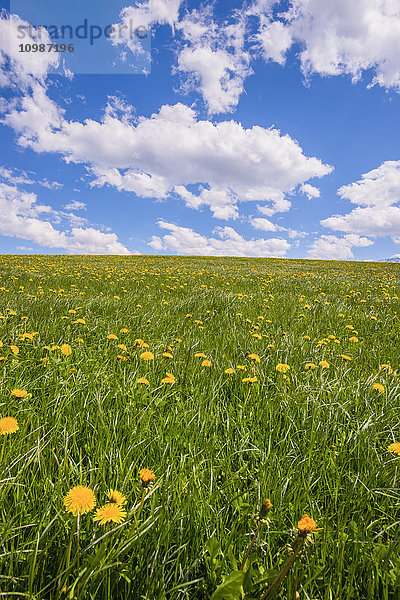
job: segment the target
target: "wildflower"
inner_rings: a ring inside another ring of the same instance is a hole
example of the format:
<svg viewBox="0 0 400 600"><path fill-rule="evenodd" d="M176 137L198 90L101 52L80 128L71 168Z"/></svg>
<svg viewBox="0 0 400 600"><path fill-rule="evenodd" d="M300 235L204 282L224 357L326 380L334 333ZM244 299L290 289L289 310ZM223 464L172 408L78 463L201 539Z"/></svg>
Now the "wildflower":
<svg viewBox="0 0 400 600"><path fill-rule="evenodd" d="M84 514L90 511L94 508L96 504L96 500L93 492L90 488L80 485L74 487L68 492L63 501L66 511L71 513L75 516L79 513Z"/></svg>
<svg viewBox="0 0 400 600"><path fill-rule="evenodd" d="M86 324L86 320L83 318L79 318L71 323L75 324Z"/></svg>
<svg viewBox="0 0 400 600"><path fill-rule="evenodd" d="M19 428L17 420L13 417L4 417L0 419L0 435L3 435L13 433L19 430Z"/></svg>
<svg viewBox="0 0 400 600"><path fill-rule="evenodd" d="M400 443L398 442L397 442L390 444L388 447L388 451L391 452L395 453L399 455L400 455Z"/></svg>
<svg viewBox="0 0 400 600"><path fill-rule="evenodd" d="M75 339L75 342L82 344L84 344L84 340L81 338L79 337Z"/></svg>
<svg viewBox="0 0 400 600"><path fill-rule="evenodd" d="M323 368L329 368L330 366L328 362L324 360L323 360L319 362L319 366L321 366Z"/></svg>
<svg viewBox="0 0 400 600"><path fill-rule="evenodd" d="M305 368L305 370L310 370L310 369L312 370L317 368L317 365L313 363L306 363Z"/></svg>
<svg viewBox="0 0 400 600"><path fill-rule="evenodd" d="M166 375L166 377L161 380L161 383L171 384L175 382L175 378L173 374L167 372Z"/></svg>
<svg viewBox="0 0 400 600"><path fill-rule="evenodd" d="M114 334L109 334L108 336L107 334L107 339L112 340L116 340L119 338Z"/></svg>
<svg viewBox="0 0 400 600"><path fill-rule="evenodd" d="M137 383L147 385L149 385L149 382L147 378L145 377L141 377L135 382Z"/></svg>
<svg viewBox="0 0 400 600"><path fill-rule="evenodd" d="M11 345L10 348L11 350L14 355L18 355L19 353L19 348L15 345Z"/></svg>
<svg viewBox="0 0 400 600"><path fill-rule="evenodd" d="M25 390L18 389L14 389L11 391L11 395L17 398L23 398L27 396L28 392Z"/></svg>
<svg viewBox="0 0 400 600"><path fill-rule="evenodd" d="M236 368L241 371L247 371L247 367L243 365L237 365Z"/></svg>
<svg viewBox="0 0 400 600"><path fill-rule="evenodd" d="M305 538L307 534L314 532L317 526L317 524L309 515L305 514L304 514L302 518L298 522L297 526L299 531L299 535Z"/></svg>
<svg viewBox="0 0 400 600"><path fill-rule="evenodd" d="M224 373L227 374L233 374L235 372L233 368L228 368L226 369L225 369Z"/></svg>
<svg viewBox="0 0 400 600"><path fill-rule="evenodd" d="M63 344L60 349L62 354L65 356L70 356L72 353L72 349L70 345L68 344Z"/></svg>
<svg viewBox="0 0 400 600"><path fill-rule="evenodd" d="M127 346L124 344L118 344L117 346L120 350L125 351L127 351Z"/></svg>
<svg viewBox="0 0 400 600"><path fill-rule="evenodd" d="M173 359L173 355L169 352L163 352L162 355L165 358Z"/></svg>
<svg viewBox="0 0 400 600"><path fill-rule="evenodd" d="M120 333L129 333L130 330L128 328L124 327L120 329Z"/></svg>
<svg viewBox="0 0 400 600"><path fill-rule="evenodd" d="M206 359L207 357L204 353L200 352L194 354L194 357L199 358L201 358Z"/></svg>
<svg viewBox="0 0 400 600"><path fill-rule="evenodd" d="M385 391L385 386L379 383L374 383L372 386L373 389L378 391L380 393L384 393Z"/></svg>
<svg viewBox="0 0 400 600"><path fill-rule="evenodd" d="M257 382L258 382L258 378L255 376L253 377L247 377L242 379L243 384L244 383L248 383L251 384Z"/></svg>
<svg viewBox="0 0 400 600"><path fill-rule="evenodd" d="M211 361L206 359L202 361L201 366L203 367L207 367L207 368L211 367Z"/></svg>
<svg viewBox="0 0 400 600"><path fill-rule="evenodd" d="M153 471L149 469L145 468L139 472L139 477L143 486L144 487L148 487L151 481L155 480L155 475Z"/></svg>
<svg viewBox="0 0 400 600"><path fill-rule="evenodd" d="M115 503L122 506L122 505L126 504L126 497L120 492L116 490L110 489L107 493L107 495L109 503Z"/></svg>
<svg viewBox="0 0 400 600"><path fill-rule="evenodd" d="M146 361L153 360L154 358L154 356L152 352L146 351L142 353L141 352L140 357L141 359Z"/></svg>
<svg viewBox="0 0 400 600"><path fill-rule="evenodd" d="M290 370L290 366L288 364L284 363L279 363L281 364L276 365L276 371L279 373L285 373L289 371Z"/></svg>
<svg viewBox="0 0 400 600"><path fill-rule="evenodd" d="M349 356L344 354L339 355L346 361L350 361L353 359Z"/></svg>
<svg viewBox="0 0 400 600"><path fill-rule="evenodd" d="M349 338L349 341L353 343L357 343L359 341L357 337L353 336Z"/></svg>
<svg viewBox="0 0 400 600"><path fill-rule="evenodd" d="M304 340L309 341L311 339L309 335L304 335L303 338Z"/></svg>
<svg viewBox="0 0 400 600"><path fill-rule="evenodd" d="M126 512L123 507L119 504L114 502L110 502L101 507L96 510L93 520L98 521L100 525L104 525L111 522L119 524L125 520L126 516Z"/></svg>
<svg viewBox="0 0 400 600"><path fill-rule="evenodd" d="M138 347L143 347L144 345L144 340L139 338L134 341L135 345L140 346Z"/></svg>
<svg viewBox="0 0 400 600"><path fill-rule="evenodd" d="M257 363L260 363L260 358L258 354L248 354L248 358L251 360L252 360Z"/></svg>
<svg viewBox="0 0 400 600"><path fill-rule="evenodd" d="M259 518L261 519L265 519L269 511L272 507L273 506L271 501L267 498L262 502L259 513Z"/></svg>

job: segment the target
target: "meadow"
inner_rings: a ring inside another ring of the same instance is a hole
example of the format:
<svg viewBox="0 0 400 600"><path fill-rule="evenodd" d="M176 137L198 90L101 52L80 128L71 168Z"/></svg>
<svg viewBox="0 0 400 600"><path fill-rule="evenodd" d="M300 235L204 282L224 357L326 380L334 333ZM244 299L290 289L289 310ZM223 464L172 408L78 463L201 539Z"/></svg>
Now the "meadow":
<svg viewBox="0 0 400 600"><path fill-rule="evenodd" d="M0 258L0 514L0 598L54 599L261 600L272 581L294 553L304 513L315 521L292 568L274 593L276 598L314 600L398 599L400 595L400 538L399 323L400 266L395 264L237 258L136 256L130 257L4 256ZM254 542L242 572L240 568L255 532Z"/></svg>

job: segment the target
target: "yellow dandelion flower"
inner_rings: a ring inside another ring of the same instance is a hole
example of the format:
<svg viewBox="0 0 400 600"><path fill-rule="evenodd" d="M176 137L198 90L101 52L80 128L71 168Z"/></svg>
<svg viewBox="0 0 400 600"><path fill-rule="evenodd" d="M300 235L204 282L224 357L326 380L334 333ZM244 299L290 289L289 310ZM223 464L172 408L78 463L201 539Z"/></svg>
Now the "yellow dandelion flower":
<svg viewBox="0 0 400 600"><path fill-rule="evenodd" d="M4 417L0 419L0 435L10 434L15 432L19 430L19 428L17 420L13 417Z"/></svg>
<svg viewBox="0 0 400 600"><path fill-rule="evenodd" d="M18 346L14 345L11 345L10 348L12 352L14 355L18 355L19 354L19 350Z"/></svg>
<svg viewBox="0 0 400 600"><path fill-rule="evenodd" d="M135 345L140 346L138 347L143 347L144 343L144 340L139 338L134 341Z"/></svg>
<svg viewBox="0 0 400 600"><path fill-rule="evenodd" d="M94 521L98 521L100 525L105 525L109 523L115 523L119 524L123 522L126 518L126 512L122 506L114 502L110 502L101 507L97 509L93 518Z"/></svg>
<svg viewBox="0 0 400 600"><path fill-rule="evenodd" d="M385 391L385 386L379 383L374 383L372 386L372 388L380 393L384 393Z"/></svg>
<svg viewBox="0 0 400 600"><path fill-rule="evenodd" d="M107 337L107 339L112 340L116 340L119 338L114 334L108 334Z"/></svg>
<svg viewBox="0 0 400 600"><path fill-rule="evenodd" d="M78 337L79 338L75 338L75 342L82 344L84 344L84 340L82 338Z"/></svg>
<svg viewBox="0 0 400 600"><path fill-rule="evenodd" d="M175 378L173 374L167 372L165 377L161 380L161 383L166 384L171 384L175 382Z"/></svg>
<svg viewBox="0 0 400 600"><path fill-rule="evenodd" d="M122 505L126 504L127 501L125 496L120 492L116 490L110 489L106 494L108 498L109 503L114 503L118 504L122 506Z"/></svg>
<svg viewBox="0 0 400 600"><path fill-rule="evenodd" d="M153 471L149 469L145 468L139 472L139 477L141 482L144 487L148 487L151 481L155 480L155 475Z"/></svg>
<svg viewBox="0 0 400 600"><path fill-rule="evenodd" d="M11 391L11 395L17 398L23 398L27 396L28 392L25 390L18 389L14 389Z"/></svg>
<svg viewBox="0 0 400 600"><path fill-rule="evenodd" d="M244 383L248 383L251 384L257 382L258 382L258 378L255 376L253 377L247 377L242 379L243 384Z"/></svg>
<svg viewBox="0 0 400 600"><path fill-rule="evenodd" d="M139 384L149 385L149 382L147 378L145 377L141 377L135 382Z"/></svg>
<svg viewBox="0 0 400 600"><path fill-rule="evenodd" d="M313 363L306 363L305 368L305 370L312 370L317 368L317 365Z"/></svg>
<svg viewBox="0 0 400 600"><path fill-rule="evenodd" d="M353 336L349 338L349 341L353 343L357 343L359 341L357 337Z"/></svg>
<svg viewBox="0 0 400 600"><path fill-rule="evenodd" d="M390 444L388 447L388 451L400 455L400 443L398 442L397 442Z"/></svg>
<svg viewBox="0 0 400 600"><path fill-rule="evenodd" d="M289 371L290 370L290 366L288 364L284 363L279 363L281 364L277 364L275 368L277 372L281 373L285 373Z"/></svg>
<svg viewBox="0 0 400 600"><path fill-rule="evenodd" d="M305 536L309 533L310 533L314 532L317 526L317 524L308 514L304 514L302 518L298 522L297 526L299 531L299 535Z"/></svg>
<svg viewBox="0 0 400 600"><path fill-rule="evenodd" d="M340 355L343 360L347 361L351 361L353 359L349 356L344 354L342 354Z"/></svg>
<svg viewBox="0 0 400 600"><path fill-rule="evenodd" d="M173 355L169 352L163 352L162 355L164 358L173 359Z"/></svg>
<svg viewBox="0 0 400 600"><path fill-rule="evenodd" d="M65 356L70 356L72 353L72 349L70 345L68 344L63 344L60 349L62 354Z"/></svg>
<svg viewBox="0 0 400 600"><path fill-rule="evenodd" d="M257 363L260 363L260 358L258 354L248 354L248 358L251 360L252 360Z"/></svg>
<svg viewBox="0 0 400 600"><path fill-rule="evenodd" d="M321 366L323 368L330 368L330 366L328 362L324 360L323 360L319 362L319 366Z"/></svg>
<svg viewBox="0 0 400 600"><path fill-rule="evenodd" d="M130 330L128 328L124 327L120 329L120 333L129 333Z"/></svg>
<svg viewBox="0 0 400 600"><path fill-rule="evenodd" d="M224 373L227 374L233 374L235 372L233 368L228 368L226 369L225 369Z"/></svg>
<svg viewBox="0 0 400 600"><path fill-rule="evenodd" d="M79 318L71 323L75 324L86 324L86 320L83 318Z"/></svg>
<svg viewBox="0 0 400 600"><path fill-rule="evenodd" d="M68 492L63 501L66 511L71 513L75 516L79 513L84 514L90 511L94 508L96 504L96 500L93 492L90 488L80 485L74 487Z"/></svg>
<svg viewBox="0 0 400 600"><path fill-rule="evenodd" d="M204 353L200 352L198 352L194 354L194 357L199 358L201 358L206 359L207 357Z"/></svg>
<svg viewBox="0 0 400 600"><path fill-rule="evenodd" d="M142 353L141 352L140 357L141 359L147 361L153 360L154 358L154 357L153 353L149 351L146 351Z"/></svg>
<svg viewBox="0 0 400 600"><path fill-rule="evenodd" d="M243 365L237 365L236 368L241 371L247 371L247 367Z"/></svg>
<svg viewBox="0 0 400 600"><path fill-rule="evenodd" d="M120 350L125 351L127 351L127 346L124 344L118 344L117 346Z"/></svg>
<svg viewBox="0 0 400 600"><path fill-rule="evenodd" d="M211 367L211 361L206 359L202 361L201 366L203 367L207 367L207 368Z"/></svg>

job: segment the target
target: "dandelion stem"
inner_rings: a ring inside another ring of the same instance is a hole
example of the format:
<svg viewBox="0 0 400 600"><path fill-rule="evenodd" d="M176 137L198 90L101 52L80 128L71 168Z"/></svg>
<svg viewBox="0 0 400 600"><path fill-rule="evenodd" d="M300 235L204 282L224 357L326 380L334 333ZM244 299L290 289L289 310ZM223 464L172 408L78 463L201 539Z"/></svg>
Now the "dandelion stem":
<svg viewBox="0 0 400 600"><path fill-rule="evenodd" d="M262 524L261 520L258 525L255 533L250 543L244 556L240 567L240 571L243 571L244 568L248 558L256 540L260 530Z"/></svg>
<svg viewBox="0 0 400 600"><path fill-rule="evenodd" d="M281 583L284 578L292 566L300 552L303 547L306 538L300 537L298 541L297 545L293 554L289 559L286 564L277 576L261 598L261 600L265 600L276 586Z"/></svg>
<svg viewBox="0 0 400 600"><path fill-rule="evenodd" d="M138 519L141 512L143 506L146 493L146 488L144 488L143 491L141 501L135 516L136 519Z"/></svg>

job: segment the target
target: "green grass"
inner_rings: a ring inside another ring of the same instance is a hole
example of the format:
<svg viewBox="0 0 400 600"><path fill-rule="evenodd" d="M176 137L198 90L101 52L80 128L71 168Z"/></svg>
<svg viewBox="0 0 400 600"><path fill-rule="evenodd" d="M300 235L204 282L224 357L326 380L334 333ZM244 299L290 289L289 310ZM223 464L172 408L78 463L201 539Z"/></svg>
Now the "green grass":
<svg viewBox="0 0 400 600"><path fill-rule="evenodd" d="M252 518L266 496L272 500L270 527L263 527L251 557L258 569L280 569L286 561L298 519L308 512L320 528L297 564L299 598L314 600L396 599L400 596L400 530L399 457L386 449L399 438L399 378L379 368L384 362L399 368L399 324L400 267L395 264L249 259L157 257L0 257L0 262L0 357L0 415L18 419L19 431L0 437L1 468L0 495L0 598L159 599L208 599L226 575L239 566L256 526ZM75 518L64 510L63 499L70 488L80 484L93 488L100 507L110 486L126 494L128 517L123 525L101 527L93 522L93 512L80 516L78 537ZM147 493L141 514L136 517L142 493L138 472L146 466L154 471L157 479ZM277 597L292 599L295 589L294 571L285 581ZM146 341L155 360L143 362L136 338ZM44 347L71 345L71 357ZM286 379L274 369L279 362L291 365ZM13 388L25 389L29 395L21 400L10 395ZM203 352L211 362L211 368L203 367L195 352ZM176 377L175 384L160 384L168 371ZM19 339L23 332L39 332L32 340ZM243 383L242 378L254 375L259 379L254 385ZM248 352L260 355L254 371ZM384 385L384 394L371 387L376 381ZM171 344L173 360L161 356ZM317 364L317 369L305 371L308 361ZM135 383L146 375L150 386ZM318 366L321 360L329 361L329 370ZM13 355L10 345L18 345L19 355ZM235 368L235 374L224 374L227 367ZM260 589L248 598L261 598ZM106 339L113 332L119 340Z"/></svg>

